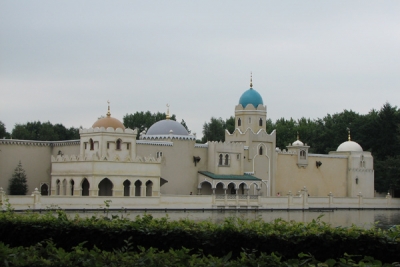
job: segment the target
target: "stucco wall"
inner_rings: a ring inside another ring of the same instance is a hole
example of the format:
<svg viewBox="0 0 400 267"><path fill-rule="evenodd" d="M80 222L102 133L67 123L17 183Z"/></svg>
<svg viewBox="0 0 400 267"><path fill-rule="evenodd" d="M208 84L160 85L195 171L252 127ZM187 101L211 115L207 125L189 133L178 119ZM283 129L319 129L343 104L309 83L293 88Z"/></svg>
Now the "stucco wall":
<svg viewBox="0 0 400 267"><path fill-rule="evenodd" d="M277 169L275 179L275 193L280 192L281 195L286 195L290 189L294 195L306 185L310 196L326 196L331 191L336 197L343 197L347 196L347 158L342 158L315 156L309 155L308 159L309 165L305 168L299 168L297 165L297 155L278 153L277 160ZM316 166L316 161L320 161L322 164L318 169Z"/></svg>
<svg viewBox="0 0 400 267"><path fill-rule="evenodd" d="M137 145L137 155L142 156L151 155L155 156L158 152L162 152L163 156L161 162L161 177L169 182L161 186L161 193L166 194L183 195L197 192L197 173L201 170L207 170L207 148L195 148L195 140L182 140L172 139L173 146L167 146L152 145L140 144ZM200 162L196 163L196 167L192 156L198 156L201 158Z"/></svg>

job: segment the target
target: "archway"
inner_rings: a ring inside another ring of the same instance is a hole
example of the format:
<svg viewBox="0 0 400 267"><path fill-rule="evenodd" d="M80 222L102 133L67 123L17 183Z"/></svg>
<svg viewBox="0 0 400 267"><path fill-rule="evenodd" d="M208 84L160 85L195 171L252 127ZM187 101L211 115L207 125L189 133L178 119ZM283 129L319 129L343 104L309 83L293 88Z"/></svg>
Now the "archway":
<svg viewBox="0 0 400 267"><path fill-rule="evenodd" d="M211 183L207 182L209 181L205 181L201 183L201 194L204 195L211 195L212 193L212 187Z"/></svg>
<svg viewBox="0 0 400 267"><path fill-rule="evenodd" d="M134 185L135 187L135 196L141 196L141 190L142 182L139 180L137 180Z"/></svg>
<svg viewBox="0 0 400 267"><path fill-rule="evenodd" d="M129 180L125 180L123 184L124 188L124 196L130 196L130 188L131 182Z"/></svg>
<svg viewBox="0 0 400 267"><path fill-rule="evenodd" d="M112 192L113 184L108 178L104 178L99 184L99 196L112 196Z"/></svg>
<svg viewBox="0 0 400 267"><path fill-rule="evenodd" d="M85 177L84 180L82 182L82 196L89 196L89 191L90 185L87 179Z"/></svg>
<svg viewBox="0 0 400 267"><path fill-rule="evenodd" d="M247 189L247 185L245 183L241 183L238 188L239 190L238 189L238 194L243 195L245 194L245 189Z"/></svg>
<svg viewBox="0 0 400 267"><path fill-rule="evenodd" d="M235 195L236 193L235 184L233 183L229 183L227 187L227 194Z"/></svg>
<svg viewBox="0 0 400 267"><path fill-rule="evenodd" d="M224 186L223 183L219 182L221 183L219 183L216 185L215 194L225 194Z"/></svg>

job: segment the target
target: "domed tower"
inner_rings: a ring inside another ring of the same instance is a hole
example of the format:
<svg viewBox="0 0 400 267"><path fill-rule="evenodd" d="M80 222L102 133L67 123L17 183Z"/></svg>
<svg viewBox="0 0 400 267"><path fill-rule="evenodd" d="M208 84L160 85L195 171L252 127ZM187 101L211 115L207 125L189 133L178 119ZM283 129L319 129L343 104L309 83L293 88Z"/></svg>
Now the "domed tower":
<svg viewBox="0 0 400 267"><path fill-rule="evenodd" d="M235 108L235 129L239 128L241 132L245 132L249 128L256 133L261 129L265 129L266 117L267 115L266 106L264 106L262 97L257 91L253 89L252 77L251 75L250 82L250 88L243 93L239 100L239 104Z"/></svg>
<svg viewBox="0 0 400 267"><path fill-rule="evenodd" d="M297 132L297 140L292 143L291 145L287 146L287 148L289 152L292 151L296 153L297 155L297 164L299 168L301 167L306 168L308 165L308 148L309 150L310 146L308 146L299 140L299 135Z"/></svg>
<svg viewBox="0 0 400 267"><path fill-rule="evenodd" d="M106 116L97 120L89 129L80 129L81 143L80 154L85 156L86 158L90 158L94 156L101 158L107 157L108 158L117 156L121 159L129 158L134 159L136 156L136 130L126 129L125 128L122 122L115 118L111 117L110 107L108 104L108 110Z"/></svg>
<svg viewBox="0 0 400 267"><path fill-rule="evenodd" d="M365 197L374 197L374 179L373 158L370 152L364 151L358 143L351 140L350 129L346 129L348 130L348 140L339 145L336 151L329 153L334 154L347 155L348 159L347 188L347 192L348 196L352 197L356 197L360 193Z"/></svg>

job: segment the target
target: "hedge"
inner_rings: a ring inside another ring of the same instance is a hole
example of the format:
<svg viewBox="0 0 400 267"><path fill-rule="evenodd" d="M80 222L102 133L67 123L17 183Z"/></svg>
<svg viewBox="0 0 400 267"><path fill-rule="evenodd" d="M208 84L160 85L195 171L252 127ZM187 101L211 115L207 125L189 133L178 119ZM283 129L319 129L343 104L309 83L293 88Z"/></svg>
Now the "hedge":
<svg viewBox="0 0 400 267"><path fill-rule="evenodd" d="M276 253L284 259L296 259L300 253L314 255L317 260L337 259L346 254L357 255L355 260L360 260L366 256L375 258L384 262L394 262L399 260L400 250L400 226L394 227L386 231L378 228L364 229L355 226L333 228L318 219L310 223L290 222L278 219L270 223L259 220L250 221L237 218L230 218L219 224L215 224L208 221L196 223L187 219L169 222L168 218L155 219L150 215L139 216L132 220L117 216L82 218L78 216L70 219L62 210L55 213L49 213L41 215L35 213L22 215L11 212L0 213L0 241L12 247L27 247L34 246L45 240L52 240L55 247L68 251L81 244L87 249L98 249L102 251L114 251L125 246L127 239L137 253L138 247L158 249L160 251L178 250L184 248L190 249L194 253L201 251L204 255L222 258L231 254L232 259L238 259L243 251L254 251L255 255Z"/></svg>

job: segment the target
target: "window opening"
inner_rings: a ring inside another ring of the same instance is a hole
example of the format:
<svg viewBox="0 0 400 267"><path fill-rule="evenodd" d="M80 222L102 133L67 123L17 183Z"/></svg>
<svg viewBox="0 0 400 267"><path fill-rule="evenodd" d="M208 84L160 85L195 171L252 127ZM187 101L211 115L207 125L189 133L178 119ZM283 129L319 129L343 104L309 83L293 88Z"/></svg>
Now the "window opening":
<svg viewBox="0 0 400 267"><path fill-rule="evenodd" d="M94 150L94 143L92 139L90 139L89 143L90 141L90 150Z"/></svg>
<svg viewBox="0 0 400 267"><path fill-rule="evenodd" d="M261 117L259 120L259 126L263 126L263 121Z"/></svg>
<svg viewBox="0 0 400 267"><path fill-rule="evenodd" d="M238 126L241 126L241 119L239 117L238 122Z"/></svg>
<svg viewBox="0 0 400 267"><path fill-rule="evenodd" d="M116 149L119 150L121 149L121 139L118 139L116 143Z"/></svg>
<svg viewBox="0 0 400 267"><path fill-rule="evenodd" d="M225 156L225 161L224 165L229 165L229 156L227 153Z"/></svg>
<svg viewBox="0 0 400 267"><path fill-rule="evenodd" d="M259 149L259 155L263 155L263 148L262 145Z"/></svg>
<svg viewBox="0 0 400 267"><path fill-rule="evenodd" d="M223 161L223 156L221 153L219 156L219 165L222 165Z"/></svg>

